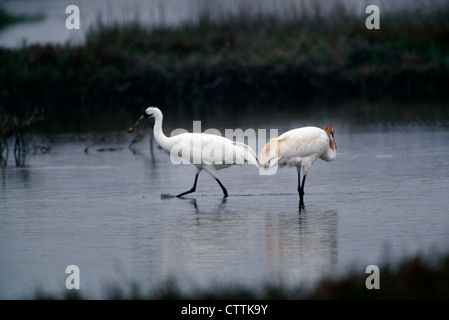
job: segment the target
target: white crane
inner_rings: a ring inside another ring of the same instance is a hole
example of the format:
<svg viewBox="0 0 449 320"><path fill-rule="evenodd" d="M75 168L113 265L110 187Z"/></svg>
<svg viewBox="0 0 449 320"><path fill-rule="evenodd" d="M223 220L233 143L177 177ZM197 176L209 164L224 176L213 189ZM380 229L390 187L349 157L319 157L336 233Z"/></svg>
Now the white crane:
<svg viewBox="0 0 449 320"><path fill-rule="evenodd" d="M290 130L284 133L279 137L271 139L265 146L261 152L260 157L260 164L264 169L268 169L277 166L281 168L285 166L291 166L296 167L298 175L298 190L300 201L299 205L300 209L304 209L304 186L307 175L313 163L319 158L326 161L331 161L335 159L337 151L337 147L335 142L334 135L335 130L333 126L329 124L323 129L315 127L304 127ZM302 169L303 175L302 184L300 174Z"/></svg>
<svg viewBox="0 0 449 320"><path fill-rule="evenodd" d="M231 140L221 136L202 133L184 133L170 137L165 136L162 129L163 115L161 111L156 107L148 107L134 125L128 129L128 133L134 132L139 125L147 118L154 117L155 121L153 130L155 140L161 148L170 153L171 159L177 162L182 159L195 165L197 169L193 187L188 191L178 194L178 198L190 193L195 192L199 174L203 169L213 177L221 187L225 199L229 194L217 176L216 171L230 166L234 164L241 164L248 163L257 166L259 164L256 153L250 147L245 144L231 141Z"/></svg>

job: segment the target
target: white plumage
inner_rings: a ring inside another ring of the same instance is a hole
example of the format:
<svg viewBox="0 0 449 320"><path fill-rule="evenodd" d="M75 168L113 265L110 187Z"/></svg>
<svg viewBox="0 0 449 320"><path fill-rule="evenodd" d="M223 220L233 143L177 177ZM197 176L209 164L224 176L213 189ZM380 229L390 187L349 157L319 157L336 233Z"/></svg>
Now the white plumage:
<svg viewBox="0 0 449 320"><path fill-rule="evenodd" d="M184 133L170 137L165 136L162 130L162 124L163 116L161 111L155 107L149 107L137 121L134 126L127 130L132 133L142 121L150 117L154 117L155 121L154 128L154 138L161 148L170 153L171 161L176 164L181 163L191 163L195 165L197 170L193 187L188 191L178 194L177 197L194 192L196 188L198 176L203 169L211 175L215 179L222 189L225 199L228 195L227 190L219 180L216 171L237 164L249 163L258 166L258 161L256 153L248 146L242 143L232 141L224 137L216 135L201 133Z"/></svg>
<svg viewBox="0 0 449 320"><path fill-rule="evenodd" d="M298 175L298 191L300 199L300 208L304 208L304 198L303 200L305 179L313 163L319 158L326 161L331 161L335 159L337 149L334 137L335 128L331 125L327 125L324 130L316 127L304 127L290 130L278 137L270 140L262 150L260 156L260 162L263 168L268 169L277 166L281 168L285 166L291 166L296 167ZM302 185L300 178L301 168L303 173Z"/></svg>

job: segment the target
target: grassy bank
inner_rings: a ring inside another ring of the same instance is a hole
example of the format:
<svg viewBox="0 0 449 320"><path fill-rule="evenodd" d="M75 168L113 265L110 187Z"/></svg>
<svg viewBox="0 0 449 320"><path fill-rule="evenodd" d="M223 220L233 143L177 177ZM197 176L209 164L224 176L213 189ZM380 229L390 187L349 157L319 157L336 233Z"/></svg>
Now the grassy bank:
<svg viewBox="0 0 449 320"><path fill-rule="evenodd" d="M243 287L225 287L184 291L178 288L174 282L168 282L156 289L149 291L142 290L143 283L130 286L129 290L118 287L111 287L106 293L105 299L118 300L140 300L144 299L159 300L226 300L230 299L253 300L289 300L293 299L308 300L373 300L422 299L427 300L431 299L444 300L449 299L449 255L442 255L429 259L420 254L405 259L397 265L386 263L379 265L379 289L367 289L365 283L370 274L366 274L364 269L359 271L355 269L340 277L325 278L317 283L313 288L305 288L299 285L292 288L286 288L280 285L267 285L259 292ZM38 293L31 299L90 299L76 290L67 292L60 296L43 292Z"/></svg>
<svg viewBox="0 0 449 320"><path fill-rule="evenodd" d="M205 12L197 23L185 24L175 28L159 27L151 29L137 23L110 25L99 24L88 32L86 43L81 46L30 46L15 50L0 49L0 100L6 112L17 113L36 107L45 109L48 122L70 118L73 131L89 118L98 118L107 113L123 114L129 111L140 112L145 105L154 104L164 105L166 112L178 113L193 110L203 112L216 102L235 104L238 108L250 102L262 105L268 101L297 101L298 105L318 97L328 100L354 98L374 99L389 96L401 99L447 99L446 83L449 77L449 6L422 13L416 9L394 14L382 13L381 30L366 30L365 25L366 13L354 14L335 4L334 15L326 16L320 14L320 8L305 13L297 8L281 17L277 14L251 14L240 12L216 20L211 12Z"/></svg>

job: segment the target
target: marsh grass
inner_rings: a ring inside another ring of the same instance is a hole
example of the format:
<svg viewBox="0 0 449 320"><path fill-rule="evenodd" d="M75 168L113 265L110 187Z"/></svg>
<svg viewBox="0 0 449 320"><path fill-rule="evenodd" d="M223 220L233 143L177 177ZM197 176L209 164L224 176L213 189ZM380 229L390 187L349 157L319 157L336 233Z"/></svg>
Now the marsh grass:
<svg viewBox="0 0 449 320"><path fill-rule="evenodd" d="M300 101L304 103L314 99L373 99L389 97L409 100L447 97L446 83L449 75L449 4L434 6L423 0L421 6L415 5L402 12L383 10L381 17L381 30L371 31L365 28L366 13L355 11L338 3L324 7L322 2L299 2L295 5L280 7L272 12L244 7L227 14L211 4L203 9L196 21L183 23L174 27L163 25L151 27L135 22L104 24L101 20L87 32L85 44L76 46L26 46L16 50L0 49L0 101L7 112L27 111L31 105L45 109L47 121L46 130L61 130L56 124L64 124L65 130L78 131L82 128L98 129L99 123L91 120L100 118L105 114L121 114L140 112L148 104L164 105L166 112L178 114L196 112L207 114L213 105L236 104L242 106L255 103L261 105L270 101Z"/></svg>
<svg viewBox="0 0 449 320"><path fill-rule="evenodd" d="M112 285L106 289L104 299L109 300L431 300L447 300L449 296L449 255L431 255L417 254L417 255L405 258L397 264L386 262L379 266L380 274L380 289L374 289L368 290L364 284L369 275L357 268L350 269L345 275L321 278L314 286L306 287L300 285L287 287L277 284L266 284L259 291L241 286L213 286L209 288L186 290L181 289L175 281L169 280L151 290L145 290L142 283L132 283L128 288ZM61 299L66 300L77 300L90 299L91 297L82 294L75 290L67 291L60 295L45 292L40 290L30 299L43 300Z"/></svg>

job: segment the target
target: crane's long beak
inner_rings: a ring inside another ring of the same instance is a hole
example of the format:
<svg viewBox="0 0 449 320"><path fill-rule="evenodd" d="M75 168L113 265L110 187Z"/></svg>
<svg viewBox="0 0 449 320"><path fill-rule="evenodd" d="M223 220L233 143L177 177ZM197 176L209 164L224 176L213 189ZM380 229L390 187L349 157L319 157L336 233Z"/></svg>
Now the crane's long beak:
<svg viewBox="0 0 449 320"><path fill-rule="evenodd" d="M132 127L128 128L127 134L132 133L136 130L139 125L146 119L143 114L135 123Z"/></svg>

